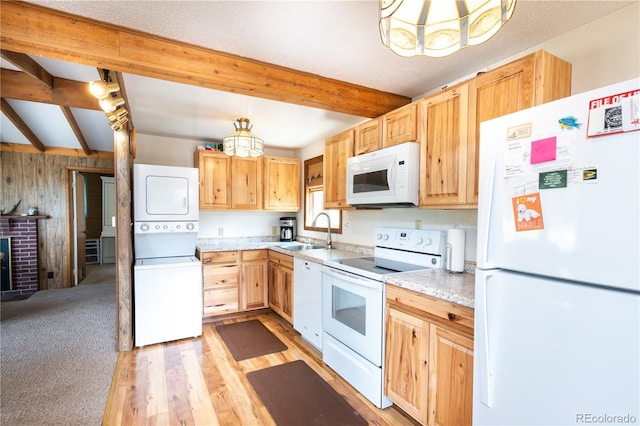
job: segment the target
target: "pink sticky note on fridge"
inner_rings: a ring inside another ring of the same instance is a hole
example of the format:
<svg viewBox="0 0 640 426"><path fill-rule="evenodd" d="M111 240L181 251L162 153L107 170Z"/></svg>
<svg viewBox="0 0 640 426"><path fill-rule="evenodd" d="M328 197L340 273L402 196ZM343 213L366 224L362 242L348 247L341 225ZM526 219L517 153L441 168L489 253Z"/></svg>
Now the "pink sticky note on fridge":
<svg viewBox="0 0 640 426"><path fill-rule="evenodd" d="M547 138L535 141L531 143L531 151L530 164L536 164L550 161L554 161L556 158L556 136Z"/></svg>

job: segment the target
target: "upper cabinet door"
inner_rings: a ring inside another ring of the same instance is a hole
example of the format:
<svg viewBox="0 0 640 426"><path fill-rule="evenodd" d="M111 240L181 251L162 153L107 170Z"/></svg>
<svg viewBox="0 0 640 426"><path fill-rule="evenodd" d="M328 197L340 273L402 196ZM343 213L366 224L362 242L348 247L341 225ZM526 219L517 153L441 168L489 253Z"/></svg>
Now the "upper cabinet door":
<svg viewBox="0 0 640 426"><path fill-rule="evenodd" d="M378 150L382 147L382 130L381 119L377 118L368 121L357 126L355 130L355 140L354 155L358 155Z"/></svg>
<svg viewBox="0 0 640 426"><path fill-rule="evenodd" d="M544 51L538 51L523 58L481 75L469 81L469 100L468 155L470 160L467 165L467 203L477 205L478 193L479 142L480 123L485 121L571 95L571 64L564 61Z"/></svg>
<svg viewBox="0 0 640 426"><path fill-rule="evenodd" d="M466 202L467 129L468 115L468 85L463 84L418 102L419 132L421 144L420 169L420 207L431 207L461 205Z"/></svg>
<svg viewBox="0 0 640 426"><path fill-rule="evenodd" d="M405 106L401 107L382 116L383 134L382 148L383 148L407 142L413 142L417 140L417 103L412 103Z"/></svg>
<svg viewBox="0 0 640 426"><path fill-rule="evenodd" d="M324 209L331 209L329 208L343 209L349 207L346 200L347 196L347 159L353 156L354 148L354 129L348 129L326 140L325 145L323 162L324 190Z"/></svg>
<svg viewBox="0 0 640 426"><path fill-rule="evenodd" d="M240 210L258 210L262 209L263 201L263 188L262 171L263 173L262 161L260 158L232 156L232 208Z"/></svg>
<svg viewBox="0 0 640 426"><path fill-rule="evenodd" d="M290 158L270 157L264 156L264 172L265 176L264 183L264 210L270 210L292 212L296 212L300 210L300 202L301 160Z"/></svg>
<svg viewBox="0 0 640 426"><path fill-rule="evenodd" d="M199 169L199 179L200 183L199 198L199 205L200 209L227 209L231 208L231 157L223 153L204 151L200 150L196 152L196 163Z"/></svg>

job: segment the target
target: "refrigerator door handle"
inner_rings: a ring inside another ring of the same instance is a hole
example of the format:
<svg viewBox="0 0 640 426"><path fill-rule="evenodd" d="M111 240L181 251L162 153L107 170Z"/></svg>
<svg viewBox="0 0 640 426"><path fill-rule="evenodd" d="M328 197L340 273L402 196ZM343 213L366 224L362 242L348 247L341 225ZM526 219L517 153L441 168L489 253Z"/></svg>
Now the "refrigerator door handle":
<svg viewBox="0 0 640 426"><path fill-rule="evenodd" d="M478 235L478 241L481 242L482 246L478 253L482 256L482 262L480 267L491 267L488 263L489 238L491 217L487 208L487 211L479 211L478 224L478 229L482 228L483 235ZM492 166L487 168L489 176L479 176L479 178L491 183L487 191L484 191L483 195L478 195L487 199L482 201L483 205L492 208L493 204L494 190L494 185L496 170L495 158L490 163ZM495 157L494 148L491 148L491 153L484 152L487 158L494 158ZM487 162L483 157L481 160ZM485 221L487 223L479 223ZM480 205L480 198L478 202ZM485 151L489 151L486 148Z"/></svg>
<svg viewBox="0 0 640 426"><path fill-rule="evenodd" d="M479 358L479 392L480 402L490 408L493 406L493 380L489 334L488 305L487 283L494 274L490 271L485 271L477 277L482 280L481 284L482 286L481 290L477 296L480 296L480 300L476 300L476 328L480 334L479 339L481 343Z"/></svg>

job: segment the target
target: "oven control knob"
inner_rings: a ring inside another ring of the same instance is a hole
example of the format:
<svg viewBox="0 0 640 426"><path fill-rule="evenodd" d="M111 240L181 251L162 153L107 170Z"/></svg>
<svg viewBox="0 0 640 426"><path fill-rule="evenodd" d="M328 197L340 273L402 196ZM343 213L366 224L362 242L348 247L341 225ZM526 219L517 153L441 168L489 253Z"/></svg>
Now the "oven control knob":
<svg viewBox="0 0 640 426"><path fill-rule="evenodd" d="M157 230L161 229L160 228L160 225L156 225L155 228Z"/></svg>
<svg viewBox="0 0 640 426"><path fill-rule="evenodd" d="M164 230L168 229L168 225L164 225L163 228L164 229L166 229Z"/></svg>
<svg viewBox="0 0 640 426"><path fill-rule="evenodd" d="M419 245L423 243L423 238L419 237L418 239L417 237L417 244Z"/></svg>
<svg viewBox="0 0 640 426"><path fill-rule="evenodd" d="M431 240L430 238L426 238L424 241L424 244L428 246L429 245L430 245L432 241Z"/></svg>
<svg viewBox="0 0 640 426"><path fill-rule="evenodd" d="M145 232L149 230L149 225L147 223L143 223L142 225L141 223L140 230L144 232Z"/></svg>
<svg viewBox="0 0 640 426"><path fill-rule="evenodd" d="M178 230L181 229L181 225L177 224L179 225L176 225L176 229Z"/></svg>
<svg viewBox="0 0 640 426"><path fill-rule="evenodd" d="M192 223L187 223L186 227L188 231L189 230L190 231L194 229L194 224Z"/></svg>

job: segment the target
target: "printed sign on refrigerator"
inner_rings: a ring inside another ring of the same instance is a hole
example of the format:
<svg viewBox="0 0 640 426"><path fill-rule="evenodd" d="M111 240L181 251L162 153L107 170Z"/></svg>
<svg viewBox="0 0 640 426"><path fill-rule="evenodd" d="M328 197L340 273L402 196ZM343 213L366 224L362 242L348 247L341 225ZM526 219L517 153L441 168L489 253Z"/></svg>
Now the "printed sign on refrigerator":
<svg viewBox="0 0 640 426"><path fill-rule="evenodd" d="M640 130L640 88L632 91L617 94L593 100L589 102L589 115L587 133L588 137L600 136L638 130Z"/></svg>
<svg viewBox="0 0 640 426"><path fill-rule="evenodd" d="M540 200L540 194L537 192L521 196L513 197L512 200L514 217L516 232L534 230L544 229L543 217Z"/></svg>

